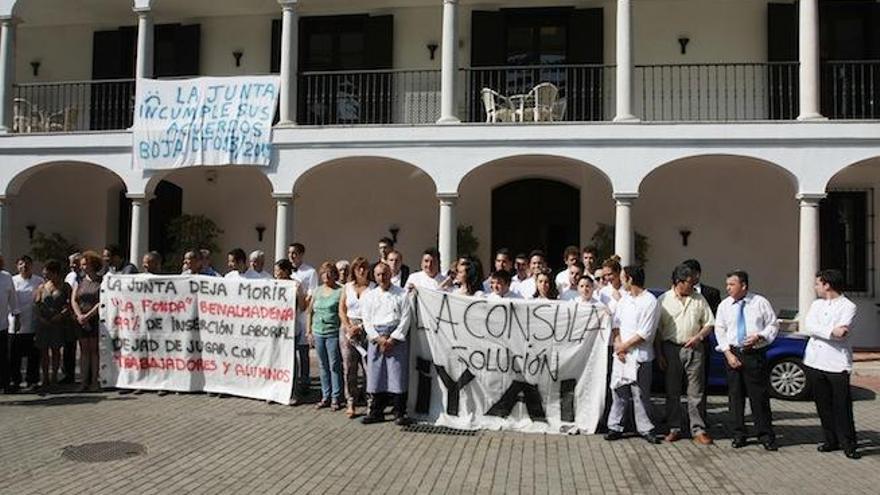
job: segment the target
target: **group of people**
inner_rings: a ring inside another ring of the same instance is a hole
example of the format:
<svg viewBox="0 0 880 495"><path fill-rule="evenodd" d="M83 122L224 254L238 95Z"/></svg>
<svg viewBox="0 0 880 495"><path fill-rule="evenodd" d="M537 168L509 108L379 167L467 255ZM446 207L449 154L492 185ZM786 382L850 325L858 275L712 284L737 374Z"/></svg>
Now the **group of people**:
<svg viewBox="0 0 880 495"><path fill-rule="evenodd" d="M727 298L721 300L720 290L702 284L700 262L690 259L673 268L670 288L658 296L646 289L644 268L635 265L622 267L617 256L599 263L595 248L566 247L563 256L566 268L554 274L548 267L546 254L540 250L514 255L506 248L496 251L489 276L484 278L481 262L473 257L460 257L443 273L439 252L431 247L421 254L419 271L411 272L389 237L378 241L378 259L372 263L364 257L323 263L316 269L304 261L305 245L295 242L288 247L287 258L276 261L269 274L262 251L229 250L225 277L294 280L297 284L296 350L297 355L292 405L302 404L310 387L310 346L316 350L322 394L315 407L346 411L349 418L357 417L357 405L366 402L365 424L383 421L385 408L391 404L395 423L407 425L408 335L412 313L407 293L415 287L438 290L496 301L507 299L567 300L596 305L611 318L609 378L615 366L629 366L628 377L611 384L606 440L622 439L625 413L632 407L638 433L652 444L659 442L650 400L653 360L665 371L667 442L679 441L688 431L697 444L714 443L706 428L705 409L709 334L714 332L718 348L725 356L735 449L746 445L744 402L748 397L757 435L766 450L777 451L768 386L769 372L766 350L779 333L777 319L769 300L751 291L746 271L732 270L726 277ZM32 273L33 261L25 255L17 260L15 277L0 269L0 385L9 393L21 387L21 359L27 359L26 384L45 387L74 381L76 349L79 345L82 390L98 390L98 310L101 278L106 273L135 274L140 270L124 259L118 247L108 246L101 255L92 251L71 255L66 273L58 261L45 262L42 276ZM823 270L816 275L816 299L805 318L802 331L810 336L804 359L824 434L821 453L842 449L848 458L858 458L849 383L852 360L850 341L856 306L843 294L844 278L838 270ZM184 254L180 273L220 276L210 263L210 252L193 248ZM152 251L143 256L140 272L159 275L162 256ZM680 402L683 390L687 397L686 415ZM58 379L62 361L64 378Z"/></svg>

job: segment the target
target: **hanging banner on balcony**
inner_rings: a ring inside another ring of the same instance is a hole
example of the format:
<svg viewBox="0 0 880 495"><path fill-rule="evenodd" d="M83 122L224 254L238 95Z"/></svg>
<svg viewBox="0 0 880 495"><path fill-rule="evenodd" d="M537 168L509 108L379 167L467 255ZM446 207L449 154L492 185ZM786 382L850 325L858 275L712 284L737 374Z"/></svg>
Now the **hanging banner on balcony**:
<svg viewBox="0 0 880 495"><path fill-rule="evenodd" d="M604 410L607 370L607 343L610 332L610 314L601 304L510 299L497 301L419 289L416 296L416 322L411 330L409 408L418 419L444 426L466 429L506 429L529 432L556 433L594 433Z"/></svg>
<svg viewBox="0 0 880 495"><path fill-rule="evenodd" d="M288 281L240 279L194 276L107 275L102 282L100 318L101 381L103 386L135 389L222 393L289 404L293 382L296 282Z"/></svg>
<svg viewBox="0 0 880 495"><path fill-rule="evenodd" d="M242 77L209 77L173 80L138 79L133 131L133 151L135 167L143 169L168 169L201 165L269 165L271 156L271 128L279 93L279 76L246 76Z"/></svg>

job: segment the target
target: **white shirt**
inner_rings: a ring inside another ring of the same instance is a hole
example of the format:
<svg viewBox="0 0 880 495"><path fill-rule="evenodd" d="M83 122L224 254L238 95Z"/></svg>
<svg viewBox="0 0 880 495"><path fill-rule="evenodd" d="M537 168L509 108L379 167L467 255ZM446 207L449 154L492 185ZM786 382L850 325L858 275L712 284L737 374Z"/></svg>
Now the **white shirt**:
<svg viewBox="0 0 880 495"><path fill-rule="evenodd" d="M501 301L505 299L523 299L520 294L509 289L504 295L499 295L493 292L489 292L485 298L489 301Z"/></svg>
<svg viewBox="0 0 880 495"><path fill-rule="evenodd" d="M66 276L64 280L71 288L75 292L78 285L78 279L79 277L77 272L69 271Z"/></svg>
<svg viewBox="0 0 880 495"><path fill-rule="evenodd" d="M423 288L435 290L440 290L440 285L446 278L439 272L433 278L423 271L419 271L410 275L407 280L407 286L412 285L417 288Z"/></svg>
<svg viewBox="0 0 880 495"><path fill-rule="evenodd" d="M755 348L760 348L768 345L775 340L778 330L778 324L775 312L767 299L759 295L750 292L743 298L744 302L737 302L731 297L725 298L720 304L716 314L715 333L718 344L716 349L724 353L732 347L738 347L737 338L738 321L740 308L738 304L745 304L744 312L746 321L746 337L756 334L761 336L763 340L756 344Z"/></svg>
<svg viewBox="0 0 880 495"><path fill-rule="evenodd" d="M244 278L242 274L237 270L230 270L232 271L226 273L223 278L231 279L235 279Z"/></svg>
<svg viewBox="0 0 880 495"><path fill-rule="evenodd" d="M531 277L523 281L518 284L515 289L511 285L511 290L515 290L523 299L533 299L536 292L536 281L535 277Z"/></svg>
<svg viewBox="0 0 880 495"><path fill-rule="evenodd" d="M491 290L490 284L491 278L490 276L483 281L482 285L482 289L484 293L488 294Z"/></svg>
<svg viewBox="0 0 880 495"><path fill-rule="evenodd" d="M643 290L637 297L625 293L618 302L613 318L612 328L619 329L619 335L622 343L637 335L645 341L632 348L631 352L638 362L651 362L654 358L653 340L655 336L660 314L656 297L647 290Z"/></svg>
<svg viewBox="0 0 880 495"><path fill-rule="evenodd" d="M838 339L832 336L832 329L841 326L849 327L851 333L856 313L856 305L842 295L831 300L819 299L811 304L804 322L804 333L811 336L807 344L803 361L805 365L815 369L836 373L852 371L852 351L849 334L843 339Z"/></svg>
<svg viewBox="0 0 880 495"><path fill-rule="evenodd" d="M354 282L349 282L345 284L345 296L346 314L349 319L362 319L362 299L367 293L375 287L375 283L369 282L368 286L359 296L355 288Z"/></svg>
<svg viewBox="0 0 880 495"><path fill-rule="evenodd" d="M20 334L33 334L35 330L32 324L33 315L34 295L35 291L45 282L42 277L32 274L30 278L26 279L19 274L13 277L13 281L17 297L17 302L20 313ZM13 328L14 320L10 316L9 321L10 332Z"/></svg>
<svg viewBox="0 0 880 495"><path fill-rule="evenodd" d="M567 289L564 291L560 292L559 299L566 301L579 299L580 295L578 291L573 289Z"/></svg>
<svg viewBox="0 0 880 495"><path fill-rule="evenodd" d="M557 274L555 278L555 283L557 287L558 292L561 294L570 289L571 287L569 270L567 268Z"/></svg>
<svg viewBox="0 0 880 495"><path fill-rule="evenodd" d="M392 284L398 287L403 287L402 282L401 284L402 271L401 271L396 274L392 274L391 281Z"/></svg>
<svg viewBox="0 0 880 495"><path fill-rule="evenodd" d="M241 277L247 279L272 279L273 277L268 273L264 271L260 272L255 271L253 268L249 268Z"/></svg>
<svg viewBox="0 0 880 495"><path fill-rule="evenodd" d="M4 331L8 329L10 316L19 314L18 305L18 300L12 276L4 270L0 270L0 331Z"/></svg>
<svg viewBox="0 0 880 495"><path fill-rule="evenodd" d="M613 314L615 313L620 300L622 300L626 293L622 286L617 290L620 292L621 298L616 300L613 295L615 290L612 285L608 284L601 288L598 294L598 299L608 307L609 311Z"/></svg>
<svg viewBox="0 0 880 495"><path fill-rule="evenodd" d="M514 273L512 277L511 282L509 289L514 292L519 293L519 286L524 282L531 279L531 277L527 277L522 279L519 278L517 273Z"/></svg>
<svg viewBox="0 0 880 495"><path fill-rule="evenodd" d="M411 319L411 309L408 297L407 291L399 287L391 285L388 290L383 290L380 286L368 291L362 296L361 306L364 328L370 341L376 340L380 336L376 327L395 327L390 336L393 340L405 341L408 333Z"/></svg>
<svg viewBox="0 0 880 495"><path fill-rule="evenodd" d="M313 292L318 286L318 279L316 270L311 266L303 262L299 267L292 272L291 277L301 283L308 296L311 296Z"/></svg>

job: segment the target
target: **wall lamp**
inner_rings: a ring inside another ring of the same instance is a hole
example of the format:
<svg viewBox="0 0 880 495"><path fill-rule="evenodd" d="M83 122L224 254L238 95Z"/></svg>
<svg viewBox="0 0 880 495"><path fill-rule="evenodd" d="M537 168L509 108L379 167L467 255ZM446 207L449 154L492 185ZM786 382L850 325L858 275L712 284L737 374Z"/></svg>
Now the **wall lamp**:
<svg viewBox="0 0 880 495"><path fill-rule="evenodd" d="M34 60L30 62L32 69L33 76L35 77L39 75L39 70L41 65L41 61L39 60Z"/></svg>
<svg viewBox="0 0 880 495"><path fill-rule="evenodd" d="M680 52L683 56L686 52L687 46L690 41L690 38L686 36L681 36L678 38L678 42L680 46Z"/></svg>
<svg viewBox="0 0 880 495"><path fill-rule="evenodd" d="M25 228L27 229L28 233L29 240L33 240L36 228L36 225L32 224L28 224Z"/></svg>
<svg viewBox="0 0 880 495"><path fill-rule="evenodd" d="M435 60L435 54L438 47L438 44L435 42L431 42L426 45L427 50L428 48L430 60Z"/></svg>
<svg viewBox="0 0 880 495"><path fill-rule="evenodd" d="M682 245L686 247L687 245L688 247L688 241L691 234L691 231L688 229L681 229L679 232L680 235L682 240Z"/></svg>
<svg viewBox="0 0 880 495"><path fill-rule="evenodd" d="M237 68L241 66L241 59L243 55L243 51L241 50L234 50L232 54L235 60L235 64Z"/></svg>
<svg viewBox="0 0 880 495"><path fill-rule="evenodd" d="M257 232L258 236L258 242L263 242L264 236L264 234L266 230L266 226L262 224L258 224L254 227Z"/></svg>
<svg viewBox="0 0 880 495"><path fill-rule="evenodd" d="M396 224L393 224L389 227L388 231L391 235L391 237L394 243L397 244L398 235L400 231L400 227Z"/></svg>

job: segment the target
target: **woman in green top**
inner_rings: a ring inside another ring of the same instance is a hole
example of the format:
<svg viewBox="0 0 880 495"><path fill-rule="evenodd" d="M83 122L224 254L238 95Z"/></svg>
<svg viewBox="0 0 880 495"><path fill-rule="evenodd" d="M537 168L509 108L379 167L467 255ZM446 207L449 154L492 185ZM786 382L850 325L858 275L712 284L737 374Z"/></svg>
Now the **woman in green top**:
<svg viewBox="0 0 880 495"><path fill-rule="evenodd" d="M338 273L336 266L329 261L322 263L319 269L319 274L322 284L315 289L307 313L307 335L311 344L316 348L319 363L322 394L322 400L316 405L318 409L329 407L334 411L342 409L342 380L341 357L339 346L339 332L340 328L339 305L342 289L337 285Z"/></svg>

